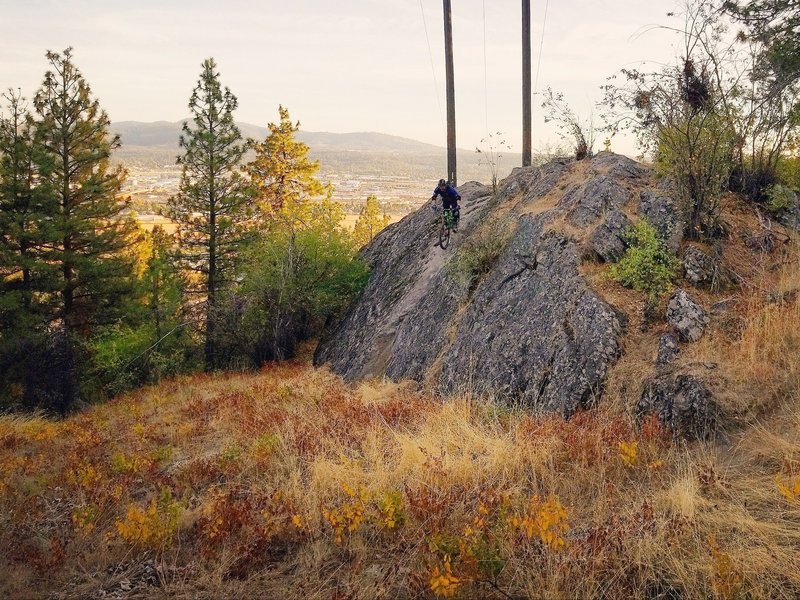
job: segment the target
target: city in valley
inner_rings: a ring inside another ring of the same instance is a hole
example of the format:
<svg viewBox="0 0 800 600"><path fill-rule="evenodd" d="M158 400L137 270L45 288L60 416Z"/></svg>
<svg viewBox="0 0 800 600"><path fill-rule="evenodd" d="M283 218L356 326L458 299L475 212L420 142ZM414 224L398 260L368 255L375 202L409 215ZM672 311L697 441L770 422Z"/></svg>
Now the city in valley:
<svg viewBox="0 0 800 600"><path fill-rule="evenodd" d="M359 133L341 134L298 131L298 139L308 145L310 158L319 164L318 179L333 186L333 198L344 206L347 224L352 227L368 196L373 195L377 197L383 210L395 221L417 208L429 199L438 180L446 176L446 149L404 138L376 133ZM175 162L180 152L177 142L180 132L180 123L154 123L120 122L112 125L112 130L121 136L122 145L114 154L114 161L124 167L128 173L123 192L131 197L134 210L145 227L150 228L156 224L168 224L168 220L161 216L168 198L178 192L182 168ZM481 152L459 150L457 156L458 182L477 181L490 184L493 170L498 178L505 177L521 160L520 154L503 154L484 147ZM255 139L263 139L267 129L245 124L239 124L244 134Z"/></svg>
<svg viewBox="0 0 800 600"><path fill-rule="evenodd" d="M373 194L379 199L381 206L394 222L415 209L429 199L437 180L416 180L406 175L386 175L325 172L321 170L319 179L334 186L333 199L343 205L346 215L346 224L352 228L367 197ZM169 197L175 195L178 191L182 171L178 165L165 165L159 168L150 167L126 166L128 174L122 193L131 197L133 209L144 226L148 229L157 224L167 225L170 221L161 214Z"/></svg>

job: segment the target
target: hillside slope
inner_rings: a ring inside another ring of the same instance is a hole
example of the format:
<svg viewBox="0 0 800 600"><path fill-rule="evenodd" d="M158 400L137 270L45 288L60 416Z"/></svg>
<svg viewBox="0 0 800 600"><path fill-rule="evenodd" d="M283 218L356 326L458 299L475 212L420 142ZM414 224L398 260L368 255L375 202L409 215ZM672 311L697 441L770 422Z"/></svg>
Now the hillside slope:
<svg viewBox="0 0 800 600"><path fill-rule="evenodd" d="M307 144L318 151L385 152L419 154L430 155L445 152L445 148L407 138L374 132L358 132L340 133L300 131L296 133L297 140ZM156 147L168 147L174 150L178 150L178 140L181 133L183 121L174 122L162 121L153 122L119 121L111 124L110 130L114 133L120 135L123 146ZM244 136L260 140L264 139L268 132L266 127L241 122L237 124Z"/></svg>
<svg viewBox="0 0 800 600"><path fill-rule="evenodd" d="M796 598L800 592L797 552L800 542L800 424L798 383L768 419L731 437L729 445L676 443L651 420L637 431L626 416L587 411L569 420L500 409L496 405L468 398L434 400L407 384L366 383L351 388L329 372L294 363L269 367L254 375L202 375L176 379L88 410L61 422L0 415L0 596L6 598L225 598L386 599L449 597L474 598ZM774 316L799 322L797 306Z"/></svg>

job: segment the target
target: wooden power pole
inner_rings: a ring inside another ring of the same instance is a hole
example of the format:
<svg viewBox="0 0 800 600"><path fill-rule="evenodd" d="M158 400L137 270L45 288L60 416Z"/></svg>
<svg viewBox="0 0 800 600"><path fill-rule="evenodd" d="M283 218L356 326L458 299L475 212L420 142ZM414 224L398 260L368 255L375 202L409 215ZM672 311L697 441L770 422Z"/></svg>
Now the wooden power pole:
<svg viewBox="0 0 800 600"><path fill-rule="evenodd" d="M451 185L457 186L456 152L455 100L452 34L451 0L443 0L446 71L447 115L447 169L448 179Z"/></svg>
<svg viewBox="0 0 800 600"><path fill-rule="evenodd" d="M522 162L522 166L531 166L532 160L532 120L531 103L532 99L531 84L531 41L530 18L530 0L522 0L522 78L523 82L522 91L523 133Z"/></svg>

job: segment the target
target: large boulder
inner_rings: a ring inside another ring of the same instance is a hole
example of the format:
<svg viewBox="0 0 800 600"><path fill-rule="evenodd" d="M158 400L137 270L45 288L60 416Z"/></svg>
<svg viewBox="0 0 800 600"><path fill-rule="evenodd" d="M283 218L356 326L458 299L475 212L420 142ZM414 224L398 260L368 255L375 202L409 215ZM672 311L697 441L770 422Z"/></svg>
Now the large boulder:
<svg viewBox="0 0 800 600"><path fill-rule="evenodd" d="M372 266L372 275L360 300L320 344L315 359L348 379L375 376L422 381L446 393L478 392L567 415L598 401L608 372L618 356L625 318L592 289L581 271L582 258L591 245L603 260L615 260L623 250L621 235L629 222L622 211L635 208L633 200L655 185L648 169L624 157L605 152L588 161L559 159L537 168L516 168L492 196L489 188L470 183L458 188L463 198L461 228L445 251L436 246L437 217L427 205L382 232L361 254Z"/></svg>
<svg viewBox="0 0 800 600"><path fill-rule="evenodd" d="M577 185L569 189L559 203L559 207L567 210L567 221L573 226L585 228L597 222L607 211L620 209L631 199L632 194L621 182L608 175L598 175L586 181L583 185Z"/></svg>
<svg viewBox="0 0 800 600"><path fill-rule="evenodd" d="M711 392L703 380L692 374L680 373L663 375L652 379L647 383L636 408L637 417L640 421L651 414L656 414L660 422L676 435L687 438L706 438L717 429L721 416L721 411Z"/></svg>
<svg viewBox="0 0 800 600"><path fill-rule="evenodd" d="M496 266L484 281L457 326L450 347L444 354L440 385L445 391L456 392L466 388L497 395L568 415L580 408L588 406L599 398L607 371L618 355L622 325L616 312L592 291L578 271L579 253L577 244L560 233L543 231L546 219L542 215L535 217L524 216L516 234Z"/></svg>

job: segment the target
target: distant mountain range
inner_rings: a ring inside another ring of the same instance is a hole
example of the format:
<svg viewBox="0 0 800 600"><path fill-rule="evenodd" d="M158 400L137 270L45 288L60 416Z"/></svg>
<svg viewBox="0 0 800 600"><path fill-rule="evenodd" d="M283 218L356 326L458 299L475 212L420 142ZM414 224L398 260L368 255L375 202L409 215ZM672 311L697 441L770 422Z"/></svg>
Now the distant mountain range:
<svg viewBox="0 0 800 600"><path fill-rule="evenodd" d="M447 163L446 148L402 137L373 132L339 133L299 131L295 137L310 147L310 157L320 162L320 175L333 180L338 177L354 178L392 176L407 177L415 181L435 181L446 175ZM151 122L119 121L111 124L110 130L121 137L122 147L114 153L114 160L128 168L151 170L176 169L176 158L180 151L178 142L183 122ZM459 181L477 180L487 182L491 180L490 173L485 157L472 150L457 149ZM513 166L521 164L521 154L504 153L497 163L499 178L505 177ZM238 123L243 136L263 141L267 134L267 128L245 123Z"/></svg>
<svg viewBox="0 0 800 600"><path fill-rule="evenodd" d="M358 152L381 152L405 154L421 154L431 155L444 153L446 148L402 137L372 132L338 133L298 131L296 138L318 152L335 151ZM112 122L111 131L120 135L123 146L177 148L183 121L175 122L159 121L150 123L131 121ZM245 123L237 123L245 137L263 140L267 134L267 128Z"/></svg>

